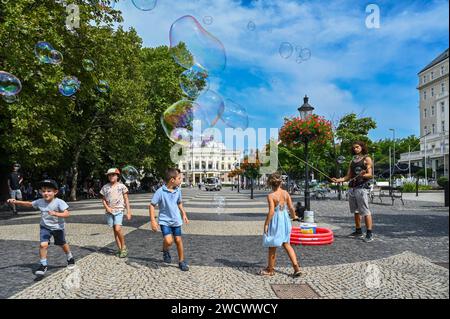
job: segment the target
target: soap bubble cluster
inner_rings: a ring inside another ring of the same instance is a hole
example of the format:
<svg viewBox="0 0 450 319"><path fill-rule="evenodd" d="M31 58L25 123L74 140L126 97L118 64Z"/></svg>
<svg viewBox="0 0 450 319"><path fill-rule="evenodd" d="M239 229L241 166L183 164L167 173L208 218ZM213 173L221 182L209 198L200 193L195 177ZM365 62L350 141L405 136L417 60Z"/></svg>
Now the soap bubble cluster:
<svg viewBox="0 0 450 319"><path fill-rule="evenodd" d="M50 43L42 41L39 41L35 46L35 50L34 48L35 55L39 62L46 64L55 64L53 65L61 64L63 60L63 56L62 53L55 49L53 47Z"/></svg>
<svg viewBox="0 0 450 319"><path fill-rule="evenodd" d="M311 57L311 51L309 48L305 48L299 45L295 45L289 42L282 42L279 47L279 55L284 59L288 59L292 57L295 59L296 63L300 64L305 61L309 60Z"/></svg>
<svg viewBox="0 0 450 319"><path fill-rule="evenodd" d="M179 77L180 86L186 98L171 105L161 116L161 124L168 138L175 143L185 146L189 145L194 139L193 132L195 120L199 123L202 128L206 129L214 127L221 118L228 127L248 127L248 116L244 107L237 106L234 102L227 105L221 95L209 88L209 78L211 74L219 74L225 69L227 61L225 49L222 43L213 35L206 30L193 16L188 15L179 18L172 25L170 29L170 53L176 63L186 69ZM212 24L212 17L206 15L203 19L204 25Z"/></svg>

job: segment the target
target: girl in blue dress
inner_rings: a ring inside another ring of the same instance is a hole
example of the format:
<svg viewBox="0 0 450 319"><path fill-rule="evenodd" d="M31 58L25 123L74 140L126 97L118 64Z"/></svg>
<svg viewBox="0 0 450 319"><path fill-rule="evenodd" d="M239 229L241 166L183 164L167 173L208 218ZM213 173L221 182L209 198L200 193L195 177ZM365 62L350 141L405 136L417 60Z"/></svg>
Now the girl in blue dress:
<svg viewBox="0 0 450 319"><path fill-rule="evenodd" d="M269 212L265 220L263 240L263 246L269 248L268 257L268 267L260 271L260 275L267 276L272 276L275 274L274 267L275 269L276 251L277 247L283 247L287 253L292 263L294 270L293 276L298 278L302 273L298 263L296 254L290 243L290 238L292 225L288 210L289 209L292 219L297 220L297 219L290 195L280 187L282 183L282 179L279 173L273 173L268 180L268 185L271 187L273 192L268 195L267 198L269 208Z"/></svg>

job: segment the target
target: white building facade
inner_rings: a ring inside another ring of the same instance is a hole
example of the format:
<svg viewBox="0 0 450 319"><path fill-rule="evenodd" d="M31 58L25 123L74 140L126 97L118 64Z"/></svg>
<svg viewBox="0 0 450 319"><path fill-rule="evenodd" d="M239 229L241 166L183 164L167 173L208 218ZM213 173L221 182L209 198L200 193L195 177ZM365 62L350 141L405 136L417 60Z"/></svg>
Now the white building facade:
<svg viewBox="0 0 450 319"><path fill-rule="evenodd" d="M420 98L419 106L420 116L420 151L414 150L408 153L401 154L400 162L409 163L413 164L424 168L426 159L427 168L432 168L433 176L428 177L435 178L442 176L448 176L449 165L449 50L447 49L418 73L419 81L418 89Z"/></svg>
<svg viewBox="0 0 450 319"><path fill-rule="evenodd" d="M178 163L178 168L183 172L183 184L188 185L196 185L209 177L217 177L225 184L233 184L235 179L228 176L230 172L236 168L236 165L240 164L241 158L241 151L237 150L228 150L223 143L210 140L212 141L192 142L186 153Z"/></svg>

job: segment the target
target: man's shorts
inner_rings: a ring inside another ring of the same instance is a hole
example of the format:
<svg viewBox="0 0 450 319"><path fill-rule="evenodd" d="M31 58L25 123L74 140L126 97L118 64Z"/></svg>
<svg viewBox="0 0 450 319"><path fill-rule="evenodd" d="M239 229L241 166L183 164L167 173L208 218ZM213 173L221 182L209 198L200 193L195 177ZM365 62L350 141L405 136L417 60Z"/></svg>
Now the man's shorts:
<svg viewBox="0 0 450 319"><path fill-rule="evenodd" d="M41 226L40 227L40 243L47 242L50 244L50 240L52 236L54 239L54 244L58 246L62 246L62 245L66 244L65 235L65 231L64 229L58 230L51 230L45 227Z"/></svg>
<svg viewBox="0 0 450 319"><path fill-rule="evenodd" d="M119 212L110 213L106 213L106 220L109 227L114 227L112 226L118 225L122 226L124 214L123 211L117 211Z"/></svg>
<svg viewBox="0 0 450 319"><path fill-rule="evenodd" d="M371 213L369 209L369 190L365 188L350 188L348 192L349 204L351 213L356 214L361 214L362 216L366 216L371 215Z"/></svg>
<svg viewBox="0 0 450 319"><path fill-rule="evenodd" d="M163 237L165 237L169 235L173 235L175 237L182 237L181 226L174 227L162 225L160 225L161 231L163 235Z"/></svg>
<svg viewBox="0 0 450 319"><path fill-rule="evenodd" d="M22 194L20 189L16 190L11 190L10 193L10 198L13 199L22 200Z"/></svg>

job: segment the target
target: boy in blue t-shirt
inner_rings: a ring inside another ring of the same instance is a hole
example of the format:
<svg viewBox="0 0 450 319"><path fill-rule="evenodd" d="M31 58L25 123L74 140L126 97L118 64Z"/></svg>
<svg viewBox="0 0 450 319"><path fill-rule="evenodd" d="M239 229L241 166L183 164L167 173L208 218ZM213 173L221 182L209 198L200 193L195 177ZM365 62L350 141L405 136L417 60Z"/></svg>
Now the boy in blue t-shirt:
<svg viewBox="0 0 450 319"><path fill-rule="evenodd" d="M48 245L49 247L51 237L53 237L55 245L61 246L67 257L68 268L70 269L75 267L75 261L69 247L65 239L65 218L69 217L68 204L64 201L56 197L58 190L58 185L54 180L46 179L40 183L40 187L43 198L38 199L32 202L24 201L20 201L13 199L9 199L8 203L14 204L20 206L38 209L41 211L40 234L40 265L35 274L38 276L44 276L48 268L47 257Z"/></svg>
<svg viewBox="0 0 450 319"><path fill-rule="evenodd" d="M152 198L149 210L152 231L156 232L158 228L158 224L155 217L155 207L159 205L159 214L158 218L160 228L164 238L163 243L163 259L165 263L171 263L171 257L169 250L174 241L176 243L179 260L179 268L183 271L188 271L189 267L185 260L182 239L181 227L184 222L189 223L187 216L182 204L182 199L180 186L182 181L181 170L174 168L169 168L166 172L165 184L156 191Z"/></svg>

